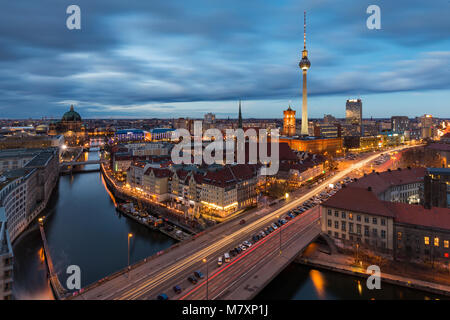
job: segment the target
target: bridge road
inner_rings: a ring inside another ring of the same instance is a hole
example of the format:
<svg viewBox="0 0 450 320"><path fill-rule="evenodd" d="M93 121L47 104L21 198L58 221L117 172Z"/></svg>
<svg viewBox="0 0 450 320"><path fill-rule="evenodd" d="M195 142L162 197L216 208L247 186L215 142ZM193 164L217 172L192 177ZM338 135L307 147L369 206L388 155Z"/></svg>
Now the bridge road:
<svg viewBox="0 0 450 320"><path fill-rule="evenodd" d="M257 218L253 221L242 226L233 221L225 222L214 229L206 232L193 240L182 244L171 250L132 269L101 284L89 287L83 294L73 298L78 299L155 299L149 294L161 291L165 283L171 283L170 279L179 281L186 278L202 266L202 258L211 261L243 241L248 239L255 233L262 230L279 216L298 206L311 197L325 189L329 183L335 183L341 180L353 170L362 167L379 156L380 152L366 158L331 177L315 188L291 201L288 202L282 207ZM401 150L410 146L403 146L391 150Z"/></svg>
<svg viewBox="0 0 450 320"><path fill-rule="evenodd" d="M318 223L320 214L318 206L296 217L249 248L244 252L234 258L227 264L217 268L217 261L212 261L216 264L209 264L208 293L208 299L212 300L216 299L235 300L247 300L253 298L272 279L282 270L312 241L320 234L320 227ZM206 278L195 286L191 285L186 292L179 294L179 299L198 300L206 299ZM282 232L281 251L280 250L280 232ZM203 267L202 272L206 274L205 267Z"/></svg>

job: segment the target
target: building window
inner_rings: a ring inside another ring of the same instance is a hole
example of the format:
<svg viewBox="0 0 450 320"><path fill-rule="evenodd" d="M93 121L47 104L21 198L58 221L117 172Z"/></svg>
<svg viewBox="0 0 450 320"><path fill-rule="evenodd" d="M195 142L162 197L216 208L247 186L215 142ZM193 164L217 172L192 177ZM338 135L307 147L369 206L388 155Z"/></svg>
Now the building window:
<svg viewBox="0 0 450 320"><path fill-rule="evenodd" d="M353 220L353 214L351 213L349 213L349 220Z"/></svg>
<svg viewBox="0 0 450 320"><path fill-rule="evenodd" d="M331 227L332 225L332 220L328 219L328 227Z"/></svg>
<svg viewBox="0 0 450 320"><path fill-rule="evenodd" d="M386 231L385 230L381 230L381 238L384 239L386 238Z"/></svg>
<svg viewBox="0 0 450 320"><path fill-rule="evenodd" d="M353 223L349 223L349 232L353 232Z"/></svg>
<svg viewBox="0 0 450 320"><path fill-rule="evenodd" d="M331 209L328 209L328 215L331 216L332 214L332 213Z"/></svg>
<svg viewBox="0 0 450 320"><path fill-rule="evenodd" d="M425 245L429 245L429 237L424 237L424 243Z"/></svg>
<svg viewBox="0 0 450 320"><path fill-rule="evenodd" d="M364 219L365 223L369 223L369 217L365 217Z"/></svg>
<svg viewBox="0 0 450 320"><path fill-rule="evenodd" d="M439 239L440 238L436 237L434 239L434 246L439 247Z"/></svg>
<svg viewBox="0 0 450 320"><path fill-rule="evenodd" d="M339 238L339 233L337 232L335 232L335 238Z"/></svg>
<svg viewBox="0 0 450 320"><path fill-rule="evenodd" d="M361 221L361 216L359 215L357 215L357 221L361 222L359 221Z"/></svg>
<svg viewBox="0 0 450 320"><path fill-rule="evenodd" d="M361 225L359 224L357 224L357 234L360 235L361 235Z"/></svg>
<svg viewBox="0 0 450 320"><path fill-rule="evenodd" d="M341 222L341 227L342 231L346 231L346 222L344 221Z"/></svg>
<svg viewBox="0 0 450 320"><path fill-rule="evenodd" d="M345 219L346 217L346 213L344 212L342 212L342 218Z"/></svg>
<svg viewBox="0 0 450 320"><path fill-rule="evenodd" d="M449 248L449 240L444 240L444 248Z"/></svg>
<svg viewBox="0 0 450 320"><path fill-rule="evenodd" d="M397 240L400 241L402 240L402 234L403 233L399 232L397 234Z"/></svg>
<svg viewBox="0 0 450 320"><path fill-rule="evenodd" d="M335 213L335 217L339 217L339 213L336 209Z"/></svg>
<svg viewBox="0 0 450 320"><path fill-rule="evenodd" d="M369 227L368 226L364 226L365 232L364 230L364 235L367 237L371 236L370 235Z"/></svg>
<svg viewBox="0 0 450 320"><path fill-rule="evenodd" d="M377 224L377 218L373 218L373 224Z"/></svg>
<svg viewBox="0 0 450 320"><path fill-rule="evenodd" d="M377 231L379 231L375 228L373 228L372 232L375 237L379 234L378 233Z"/></svg>

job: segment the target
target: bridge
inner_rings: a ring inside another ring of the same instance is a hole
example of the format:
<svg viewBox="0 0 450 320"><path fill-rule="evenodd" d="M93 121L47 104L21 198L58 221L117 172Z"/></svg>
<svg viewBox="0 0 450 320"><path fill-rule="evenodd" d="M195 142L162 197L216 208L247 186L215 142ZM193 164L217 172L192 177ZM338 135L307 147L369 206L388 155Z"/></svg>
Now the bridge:
<svg viewBox="0 0 450 320"><path fill-rule="evenodd" d="M83 165L98 164L105 163L108 161L104 159L97 159L95 160L77 161L72 161L62 162L60 163L60 167L75 166Z"/></svg>
<svg viewBox="0 0 450 320"><path fill-rule="evenodd" d="M320 236L320 209L315 207L299 215L220 267L217 264L217 258L263 229L308 199L327 188L328 184L338 182L354 170L363 166L377 158L379 153L370 156L338 173L311 190L296 197L290 197L288 201L276 207L260 210L250 217L244 225L240 225L238 218L219 224L199 234L191 239L177 244L164 251L137 263L129 268L125 268L86 287L71 299L95 299L115 300L154 299L163 292L171 299L251 299L280 272L290 263L313 241ZM186 279L199 269L205 276L195 286ZM175 294L172 288L178 284L182 289L181 293ZM392 150L400 150L406 147L401 147Z"/></svg>
<svg viewBox="0 0 450 320"><path fill-rule="evenodd" d="M39 225L41 236L43 244L45 259L47 263L48 273L49 280L52 288L55 295L56 299L62 299L67 295L67 291L60 282L56 272L55 272L48 245L44 229L42 220L40 220Z"/></svg>

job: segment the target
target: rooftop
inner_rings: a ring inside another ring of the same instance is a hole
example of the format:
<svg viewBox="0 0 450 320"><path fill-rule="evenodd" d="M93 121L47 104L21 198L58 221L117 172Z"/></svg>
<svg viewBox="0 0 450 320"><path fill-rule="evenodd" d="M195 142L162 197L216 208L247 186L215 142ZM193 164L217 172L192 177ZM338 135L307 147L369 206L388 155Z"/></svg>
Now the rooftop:
<svg viewBox="0 0 450 320"><path fill-rule="evenodd" d="M450 209L446 208L437 208L427 209L420 205L415 205L384 201L378 199L373 192L366 188L350 186L351 187L344 187L333 196L323 203L323 206L345 210L370 214L379 216L392 217L396 223L400 223L424 226L434 228L450 230Z"/></svg>
<svg viewBox="0 0 450 320"><path fill-rule="evenodd" d="M422 182L426 172L426 168L422 167L416 168L410 168L380 172L374 172L368 175L357 180L357 181L350 184L351 187L357 187L366 188L371 187L373 191L377 195L383 192L389 188L393 186L408 184L416 182Z"/></svg>

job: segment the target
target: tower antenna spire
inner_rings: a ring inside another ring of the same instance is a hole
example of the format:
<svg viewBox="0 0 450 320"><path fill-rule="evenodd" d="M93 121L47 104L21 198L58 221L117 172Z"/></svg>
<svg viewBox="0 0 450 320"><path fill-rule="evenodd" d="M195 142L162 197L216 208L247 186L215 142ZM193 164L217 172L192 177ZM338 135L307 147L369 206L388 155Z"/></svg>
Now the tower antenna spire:
<svg viewBox="0 0 450 320"><path fill-rule="evenodd" d="M304 48L306 51L306 11L304 11Z"/></svg>

